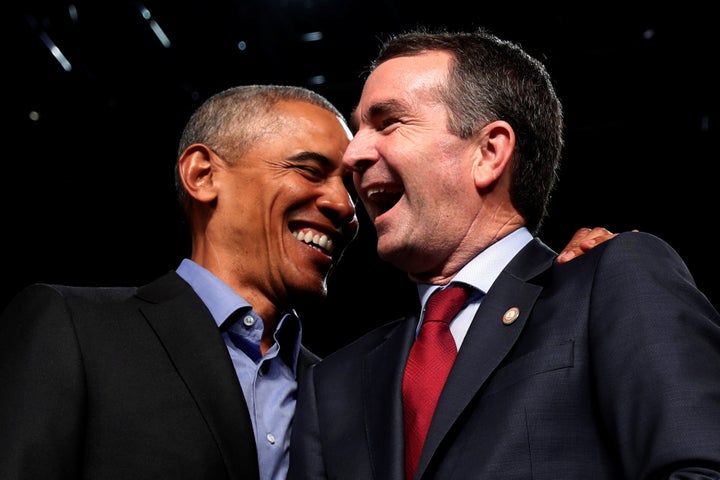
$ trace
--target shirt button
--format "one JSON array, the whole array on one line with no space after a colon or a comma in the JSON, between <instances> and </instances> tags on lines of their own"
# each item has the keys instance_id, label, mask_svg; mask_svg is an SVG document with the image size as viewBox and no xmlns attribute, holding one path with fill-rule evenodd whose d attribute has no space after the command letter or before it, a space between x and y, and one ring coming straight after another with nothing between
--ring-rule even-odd
<instances>
[{"instance_id":1,"label":"shirt button","mask_svg":"<svg viewBox=\"0 0 720 480\"><path fill-rule=\"evenodd\" d=\"M272 433L268 433L266 436L267 441L271 444L275 444L276 439Z\"/></svg>"},{"instance_id":2,"label":"shirt button","mask_svg":"<svg viewBox=\"0 0 720 480\"><path fill-rule=\"evenodd\" d=\"M254 325L255 321L255 319L250 315L246 315L243 319L243 324L248 327Z\"/></svg>"}]
</instances>

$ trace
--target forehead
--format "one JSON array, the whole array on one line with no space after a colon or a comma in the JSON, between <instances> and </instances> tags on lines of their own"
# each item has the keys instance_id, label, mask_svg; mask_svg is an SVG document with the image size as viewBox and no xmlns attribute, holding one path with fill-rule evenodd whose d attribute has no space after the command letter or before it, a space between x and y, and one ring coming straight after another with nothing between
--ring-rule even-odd
<instances>
[{"instance_id":1,"label":"forehead","mask_svg":"<svg viewBox=\"0 0 720 480\"><path fill-rule=\"evenodd\" d=\"M280 101L268 112L264 114L264 118L259 117L257 124L258 134L244 157L249 161L261 160L274 162L292 158L325 158L329 165L339 166L343 155L352 136L345 122L334 113L322 107L302 101Z\"/></svg>"},{"instance_id":2,"label":"forehead","mask_svg":"<svg viewBox=\"0 0 720 480\"><path fill-rule=\"evenodd\" d=\"M430 50L418 54L394 57L387 60L378 65L371 73L370 78L375 77L381 77L385 80L394 79L396 84L403 84L408 81L412 82L405 85L411 89L418 82L423 82L427 78L437 78L438 75L443 76L446 74L451 57L450 52L439 50Z\"/></svg>"},{"instance_id":3,"label":"forehead","mask_svg":"<svg viewBox=\"0 0 720 480\"><path fill-rule=\"evenodd\" d=\"M347 128L344 121L334 113L320 106L302 101L292 100L283 100L278 102L275 106L268 114L271 123L278 121L281 125L286 126L293 125L299 128L311 128L315 126L320 130L325 130L328 134L333 136L338 135L343 140L347 140Z\"/></svg>"},{"instance_id":4,"label":"forehead","mask_svg":"<svg viewBox=\"0 0 720 480\"><path fill-rule=\"evenodd\" d=\"M367 115L371 109L379 105L396 105L404 103L413 103L419 100L435 99L435 87L444 83L447 77L449 64L451 56L448 52L440 51L429 51L418 55L397 57L388 60L380 64L369 76L365 83L358 106L353 113L353 124L357 123L361 116Z\"/></svg>"},{"instance_id":5,"label":"forehead","mask_svg":"<svg viewBox=\"0 0 720 480\"><path fill-rule=\"evenodd\" d=\"M301 101L279 101L268 114L261 133L267 140L280 143L291 142L311 150L318 148L345 148L351 139L351 135L345 121L334 113L319 106Z\"/></svg>"}]
</instances>

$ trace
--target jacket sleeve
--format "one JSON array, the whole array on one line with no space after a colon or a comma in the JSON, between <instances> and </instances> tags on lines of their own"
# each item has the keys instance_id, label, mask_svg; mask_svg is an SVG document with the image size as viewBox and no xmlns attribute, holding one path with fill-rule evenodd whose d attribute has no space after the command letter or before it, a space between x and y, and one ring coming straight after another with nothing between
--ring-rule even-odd
<instances>
[{"instance_id":1,"label":"jacket sleeve","mask_svg":"<svg viewBox=\"0 0 720 480\"><path fill-rule=\"evenodd\" d=\"M49 285L33 285L20 292L7 306L0 317L0 433L0 478L7 480L34 479L41 478L45 480L78 478L78 463L82 450L83 406L85 402L82 360L71 319L62 296Z\"/></svg>"},{"instance_id":2,"label":"jacket sleeve","mask_svg":"<svg viewBox=\"0 0 720 480\"><path fill-rule=\"evenodd\" d=\"M606 430L617 447L626 478L704 479L720 478L720 314L696 287L690 273L677 253L664 241L645 233L630 233L610 242L597 268L590 306L590 338L598 403Z\"/></svg>"}]
</instances>

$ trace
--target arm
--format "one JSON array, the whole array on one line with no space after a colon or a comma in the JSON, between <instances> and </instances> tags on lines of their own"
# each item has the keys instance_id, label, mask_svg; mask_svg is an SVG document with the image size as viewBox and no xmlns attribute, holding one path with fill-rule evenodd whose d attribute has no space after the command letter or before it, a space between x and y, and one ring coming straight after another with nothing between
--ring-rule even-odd
<instances>
[{"instance_id":1,"label":"arm","mask_svg":"<svg viewBox=\"0 0 720 480\"><path fill-rule=\"evenodd\" d=\"M84 389L80 353L64 300L52 288L33 286L20 293L7 307L0 318L0 430L0 478L13 480L42 478L47 480L78 477L81 473L77 469L82 454Z\"/></svg>"},{"instance_id":2,"label":"arm","mask_svg":"<svg viewBox=\"0 0 720 480\"><path fill-rule=\"evenodd\" d=\"M593 284L590 306L590 341L598 402L604 423L623 463L625 478L684 479L720 478L720 341L720 315L697 288L683 261L668 244L648 234L624 234L607 246L599 260Z\"/></svg>"}]
</instances>

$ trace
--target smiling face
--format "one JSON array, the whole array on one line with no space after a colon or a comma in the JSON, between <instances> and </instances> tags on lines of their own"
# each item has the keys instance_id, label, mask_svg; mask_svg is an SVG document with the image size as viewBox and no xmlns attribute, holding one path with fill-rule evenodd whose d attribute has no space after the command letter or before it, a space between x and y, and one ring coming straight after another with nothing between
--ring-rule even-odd
<instances>
[{"instance_id":1,"label":"smiling face","mask_svg":"<svg viewBox=\"0 0 720 480\"><path fill-rule=\"evenodd\" d=\"M281 101L268 113L258 113L255 122L260 124L253 146L238 159L224 158L208 149L213 178L205 183L212 188L211 213L203 232L194 242L193 257L237 290L259 311L266 302L281 309L292 306L296 300L307 295L323 295L327 293L326 280L333 264L338 261L344 249L357 233L358 226L354 206L344 183L348 178L341 159L350 137L349 131L343 122L331 112L317 106L299 101Z\"/></svg>"},{"instance_id":2,"label":"smiling face","mask_svg":"<svg viewBox=\"0 0 720 480\"><path fill-rule=\"evenodd\" d=\"M428 52L420 55L393 58L379 65L367 79L353 118L356 134L342 160L353 172L355 186L377 230L379 256L414 277L423 279L445 275L465 262L470 253L464 254L464 243L471 232L479 210L478 197L473 178L473 163L477 150L473 138L465 140L447 131L447 108L439 101L437 88L446 82L450 57L446 52Z\"/></svg>"}]
</instances>

